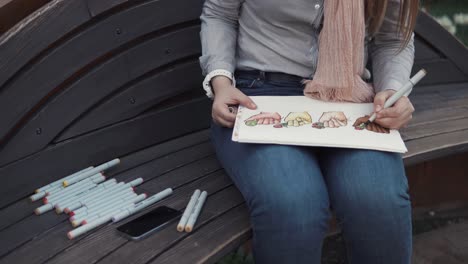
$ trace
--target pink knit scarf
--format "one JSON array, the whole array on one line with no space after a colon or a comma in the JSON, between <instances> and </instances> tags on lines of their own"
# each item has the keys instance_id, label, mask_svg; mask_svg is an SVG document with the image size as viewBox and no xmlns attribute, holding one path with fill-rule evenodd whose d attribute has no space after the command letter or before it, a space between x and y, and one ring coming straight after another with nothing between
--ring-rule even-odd
<instances>
[{"instance_id":1,"label":"pink knit scarf","mask_svg":"<svg viewBox=\"0 0 468 264\"><path fill-rule=\"evenodd\" d=\"M364 0L324 0L324 21L322 30L319 37L319 47L317 68L313 80L304 80L306 85L304 91L305 96L325 101L372 102L374 95L374 88L369 84L365 83L361 77L365 68L364 61L365 15L364 4Z\"/></svg>"}]
</instances>

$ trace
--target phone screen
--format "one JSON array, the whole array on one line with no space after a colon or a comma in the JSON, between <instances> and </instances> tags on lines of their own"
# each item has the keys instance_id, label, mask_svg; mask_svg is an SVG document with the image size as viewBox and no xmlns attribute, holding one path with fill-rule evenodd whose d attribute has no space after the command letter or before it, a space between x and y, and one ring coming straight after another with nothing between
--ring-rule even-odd
<instances>
[{"instance_id":1,"label":"phone screen","mask_svg":"<svg viewBox=\"0 0 468 264\"><path fill-rule=\"evenodd\" d=\"M128 236L133 239L138 239L150 234L151 233L160 229L174 220L180 217L182 213L179 211L169 207L165 206L161 206L127 223L117 227L117 230L124 233Z\"/></svg>"}]
</instances>

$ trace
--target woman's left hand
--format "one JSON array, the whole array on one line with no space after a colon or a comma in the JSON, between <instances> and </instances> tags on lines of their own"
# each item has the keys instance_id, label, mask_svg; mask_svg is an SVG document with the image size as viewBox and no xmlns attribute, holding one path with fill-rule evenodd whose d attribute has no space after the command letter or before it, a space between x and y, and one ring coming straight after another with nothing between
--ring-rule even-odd
<instances>
[{"instance_id":1,"label":"woman's left hand","mask_svg":"<svg viewBox=\"0 0 468 264\"><path fill-rule=\"evenodd\" d=\"M413 106L407 96L403 96L394 103L394 105L388 108L384 109L383 108L385 101L397 91L388 89L377 93L374 99L374 110L377 114L376 118L374 122L384 127L392 129L399 129L405 127L409 122L412 118L412 114L415 110Z\"/></svg>"}]
</instances>

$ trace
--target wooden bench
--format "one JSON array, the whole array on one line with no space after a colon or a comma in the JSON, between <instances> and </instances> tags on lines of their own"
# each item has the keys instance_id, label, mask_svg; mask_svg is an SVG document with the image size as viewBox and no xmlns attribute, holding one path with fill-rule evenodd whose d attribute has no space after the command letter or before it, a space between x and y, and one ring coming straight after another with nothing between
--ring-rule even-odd
<instances>
[{"instance_id":1,"label":"wooden bench","mask_svg":"<svg viewBox=\"0 0 468 264\"><path fill-rule=\"evenodd\" d=\"M200 54L199 21L203 0L156 0L138 1L116 0L53 0L0 36L0 178L0 263L212 263L250 238L250 228L246 206L242 197L216 160L209 136L210 105L201 88L202 77L198 62ZM168 205L182 210L195 188L208 190L209 197L193 234L177 233L175 224L140 242L129 241L116 234L115 225L107 225L74 240L68 240L65 233L72 229L65 216L50 213L39 216L31 214L37 206L26 199L34 189L82 168L121 156L122 163L107 173L122 182L142 176L146 182L137 191L153 194L168 187L174 188L174 194L156 205ZM467 152L468 143L468 50L425 14L420 14L416 31L417 60L414 72L424 66L430 74L410 97L416 109L411 125L402 132L409 150L404 159L406 165L413 165L450 154Z\"/></svg>"}]
</instances>

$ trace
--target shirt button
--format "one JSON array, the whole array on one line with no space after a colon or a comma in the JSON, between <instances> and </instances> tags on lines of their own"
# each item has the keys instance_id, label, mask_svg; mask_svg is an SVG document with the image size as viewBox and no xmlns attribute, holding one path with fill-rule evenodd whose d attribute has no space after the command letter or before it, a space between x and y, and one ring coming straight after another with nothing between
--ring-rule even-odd
<instances>
[{"instance_id":1,"label":"shirt button","mask_svg":"<svg viewBox=\"0 0 468 264\"><path fill-rule=\"evenodd\" d=\"M320 7L320 5L318 4L317 5L316 3L315 8L317 11Z\"/></svg>"}]
</instances>

